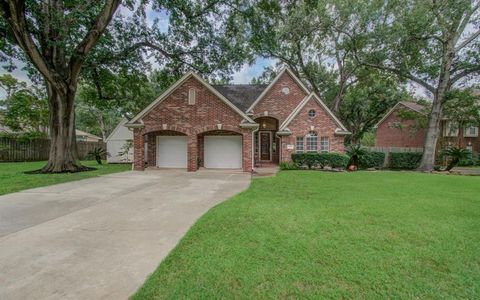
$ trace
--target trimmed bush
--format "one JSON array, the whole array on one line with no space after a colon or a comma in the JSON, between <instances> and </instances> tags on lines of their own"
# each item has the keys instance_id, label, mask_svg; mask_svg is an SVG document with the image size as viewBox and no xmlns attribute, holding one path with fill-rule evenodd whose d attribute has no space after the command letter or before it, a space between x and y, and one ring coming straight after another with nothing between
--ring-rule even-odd
<instances>
[{"instance_id":1,"label":"trimmed bush","mask_svg":"<svg viewBox=\"0 0 480 300\"><path fill-rule=\"evenodd\" d=\"M298 164L292 161L288 161L290 162L280 162L279 166L281 170L298 170L299 168Z\"/></svg>"},{"instance_id":2,"label":"trimmed bush","mask_svg":"<svg viewBox=\"0 0 480 300\"><path fill-rule=\"evenodd\" d=\"M347 155L338 153L296 153L292 155L292 160L299 166L306 166L310 169L318 167L323 168L327 166L334 168L346 168L349 160L349 158Z\"/></svg>"},{"instance_id":3,"label":"trimmed bush","mask_svg":"<svg viewBox=\"0 0 480 300\"><path fill-rule=\"evenodd\" d=\"M385 153L383 152L371 152L369 151L359 157L359 168L365 169L370 168L382 168L384 164L385 157Z\"/></svg>"},{"instance_id":4,"label":"trimmed bush","mask_svg":"<svg viewBox=\"0 0 480 300\"><path fill-rule=\"evenodd\" d=\"M423 153L419 152L394 152L390 153L390 168L395 169L415 169L419 167L420 162L422 158Z\"/></svg>"}]
</instances>

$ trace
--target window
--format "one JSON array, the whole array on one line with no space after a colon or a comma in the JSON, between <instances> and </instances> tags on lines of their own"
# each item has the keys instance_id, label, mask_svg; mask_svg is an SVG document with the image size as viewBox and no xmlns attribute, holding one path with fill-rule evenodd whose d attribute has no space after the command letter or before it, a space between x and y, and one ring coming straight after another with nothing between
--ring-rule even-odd
<instances>
[{"instance_id":1,"label":"window","mask_svg":"<svg viewBox=\"0 0 480 300\"><path fill-rule=\"evenodd\" d=\"M472 159L473 155L473 147L471 144L466 146L466 150L470 151L469 152L469 158Z\"/></svg>"},{"instance_id":2,"label":"window","mask_svg":"<svg viewBox=\"0 0 480 300\"><path fill-rule=\"evenodd\" d=\"M190 105L194 105L196 100L196 93L195 89L191 88L190 90L189 88L188 99L188 104Z\"/></svg>"},{"instance_id":3,"label":"window","mask_svg":"<svg viewBox=\"0 0 480 300\"><path fill-rule=\"evenodd\" d=\"M329 137L321 137L320 140L320 152L325 153L329 152Z\"/></svg>"},{"instance_id":4,"label":"window","mask_svg":"<svg viewBox=\"0 0 480 300\"><path fill-rule=\"evenodd\" d=\"M444 136L449 137L456 137L458 134L458 126L455 124L451 122L447 122L445 125L444 134Z\"/></svg>"},{"instance_id":5,"label":"window","mask_svg":"<svg viewBox=\"0 0 480 300\"><path fill-rule=\"evenodd\" d=\"M296 152L299 153L303 153L304 151L304 138L302 137L297 137L296 140Z\"/></svg>"},{"instance_id":6,"label":"window","mask_svg":"<svg viewBox=\"0 0 480 300\"><path fill-rule=\"evenodd\" d=\"M316 111L312 109L308 111L308 115L311 119L312 118L316 116Z\"/></svg>"},{"instance_id":7,"label":"window","mask_svg":"<svg viewBox=\"0 0 480 300\"><path fill-rule=\"evenodd\" d=\"M478 127L474 126L470 126L465 128L465 137L477 137L478 135Z\"/></svg>"},{"instance_id":8,"label":"window","mask_svg":"<svg viewBox=\"0 0 480 300\"><path fill-rule=\"evenodd\" d=\"M307 151L310 152L317 152L317 133L314 131L310 131L307 136L307 140L306 138L307 144Z\"/></svg>"},{"instance_id":9,"label":"window","mask_svg":"<svg viewBox=\"0 0 480 300\"><path fill-rule=\"evenodd\" d=\"M290 89L288 87L284 87L283 86L282 91L284 94L289 94L290 93Z\"/></svg>"}]
</instances>

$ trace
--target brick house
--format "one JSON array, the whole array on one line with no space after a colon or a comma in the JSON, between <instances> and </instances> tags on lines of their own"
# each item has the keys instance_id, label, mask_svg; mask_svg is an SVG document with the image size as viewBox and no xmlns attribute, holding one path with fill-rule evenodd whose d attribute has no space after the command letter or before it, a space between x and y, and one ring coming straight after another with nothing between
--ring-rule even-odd
<instances>
[{"instance_id":1,"label":"brick house","mask_svg":"<svg viewBox=\"0 0 480 300\"><path fill-rule=\"evenodd\" d=\"M376 131L376 147L395 147L418 148L423 148L426 132L426 128L419 128L415 120L409 120L401 119L398 115L400 111L406 109L416 114L422 115L426 117L425 107L416 103L410 102L399 102L375 125ZM451 145L455 145L469 150L473 153L480 153L480 143L479 130L478 126L469 126L465 128L460 128L444 117L440 123L440 129L441 135L438 140L437 150L443 149Z\"/></svg>"},{"instance_id":2,"label":"brick house","mask_svg":"<svg viewBox=\"0 0 480 300\"><path fill-rule=\"evenodd\" d=\"M344 152L344 138L349 132L318 97L306 88L298 78L287 67L268 85L211 85L192 71L186 74L141 112L124 126L134 129L134 170L142 170L146 167L186 168L190 171L196 171L199 167L212 168L237 168L247 172L263 165L277 164L281 161L289 161L293 152Z\"/></svg>"}]
</instances>

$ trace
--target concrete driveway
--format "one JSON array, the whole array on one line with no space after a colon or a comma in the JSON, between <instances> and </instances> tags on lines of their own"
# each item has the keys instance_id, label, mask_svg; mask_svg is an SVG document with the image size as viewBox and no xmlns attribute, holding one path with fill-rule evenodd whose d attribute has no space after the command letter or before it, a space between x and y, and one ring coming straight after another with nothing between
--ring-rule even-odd
<instances>
[{"instance_id":1,"label":"concrete driveway","mask_svg":"<svg viewBox=\"0 0 480 300\"><path fill-rule=\"evenodd\" d=\"M152 171L142 172L127 172L29 190L0 197L0 299L126 299L139 288L146 278L177 243L195 221L210 208L229 197L247 188L250 182L250 174L234 171L202 171L191 173L176 170Z\"/></svg>"}]
</instances>

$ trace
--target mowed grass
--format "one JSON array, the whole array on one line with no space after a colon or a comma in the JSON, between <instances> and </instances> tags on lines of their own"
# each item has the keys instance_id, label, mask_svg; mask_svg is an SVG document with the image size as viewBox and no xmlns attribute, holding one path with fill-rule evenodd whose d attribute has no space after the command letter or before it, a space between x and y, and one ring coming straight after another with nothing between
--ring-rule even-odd
<instances>
[{"instance_id":1,"label":"mowed grass","mask_svg":"<svg viewBox=\"0 0 480 300\"><path fill-rule=\"evenodd\" d=\"M133 299L205 299L306 298L405 299L480 298L480 177L435 175L407 172L377 172L329 173L310 171L287 171L278 173L277 177L255 179L248 190L213 208L197 222L133 297Z\"/></svg>"},{"instance_id":2,"label":"mowed grass","mask_svg":"<svg viewBox=\"0 0 480 300\"><path fill-rule=\"evenodd\" d=\"M131 164L105 164L99 165L94 161L83 161L82 164L88 166L97 168L97 170L77 173L51 174L25 174L23 172L37 170L44 166L47 162L26 162L4 163L0 163L0 195L11 193L27 189L77 180L123 171L131 170Z\"/></svg>"}]
</instances>

